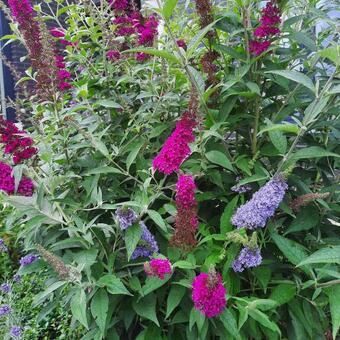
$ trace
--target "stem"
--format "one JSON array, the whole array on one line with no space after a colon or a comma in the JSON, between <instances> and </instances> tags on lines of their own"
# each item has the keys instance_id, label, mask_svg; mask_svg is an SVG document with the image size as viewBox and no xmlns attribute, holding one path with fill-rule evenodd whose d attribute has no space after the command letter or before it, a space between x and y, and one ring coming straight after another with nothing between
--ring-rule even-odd
<instances>
[{"instance_id":1,"label":"stem","mask_svg":"<svg viewBox=\"0 0 340 340\"><path fill-rule=\"evenodd\" d=\"M200 89L195 79L192 75L189 69L184 55L183 55L181 50L177 44L176 40L170 27L168 20L162 16L170 37L180 57L182 64L182 65L186 72L193 87L194 86L199 95L202 100L201 101L205 111L213 123L215 123L215 119L214 118L211 114L207 105L203 99L203 94ZM162 7L159 0L157 0L157 3L160 10Z\"/></svg>"},{"instance_id":2,"label":"stem","mask_svg":"<svg viewBox=\"0 0 340 340\"><path fill-rule=\"evenodd\" d=\"M252 152L253 156L255 156L257 151L257 139L258 131L260 116L259 98L257 98L255 104L255 118L253 131L252 142L251 148L252 146Z\"/></svg>"},{"instance_id":3,"label":"stem","mask_svg":"<svg viewBox=\"0 0 340 340\"><path fill-rule=\"evenodd\" d=\"M307 127L302 127L295 139L290 148L288 152L284 156L279 164L279 165L274 175L274 177L278 174L279 174L282 168L286 161L287 161L294 150L299 140L303 135L307 129L305 128Z\"/></svg>"},{"instance_id":4,"label":"stem","mask_svg":"<svg viewBox=\"0 0 340 340\"><path fill-rule=\"evenodd\" d=\"M335 285L340 284L340 279L336 280L333 280L325 283L321 283L316 286L318 287L327 287Z\"/></svg>"}]
</instances>

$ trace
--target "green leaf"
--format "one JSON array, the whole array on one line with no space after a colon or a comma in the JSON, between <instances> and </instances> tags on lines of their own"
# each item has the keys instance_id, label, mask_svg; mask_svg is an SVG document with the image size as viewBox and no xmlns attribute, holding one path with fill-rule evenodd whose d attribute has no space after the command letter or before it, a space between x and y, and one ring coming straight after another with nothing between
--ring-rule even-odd
<instances>
[{"instance_id":1,"label":"green leaf","mask_svg":"<svg viewBox=\"0 0 340 340\"><path fill-rule=\"evenodd\" d=\"M340 246L335 246L333 247L329 247L323 248L315 252L311 255L305 259L303 259L296 265L299 267L307 264L324 263L340 264Z\"/></svg>"},{"instance_id":2,"label":"green leaf","mask_svg":"<svg viewBox=\"0 0 340 340\"><path fill-rule=\"evenodd\" d=\"M100 287L106 287L108 292L113 295L132 295L126 288L119 278L118 279L115 275L109 274L102 276L97 283Z\"/></svg>"},{"instance_id":3,"label":"green leaf","mask_svg":"<svg viewBox=\"0 0 340 340\"><path fill-rule=\"evenodd\" d=\"M238 339L242 339L240 334L238 330L236 320L234 316L229 309L225 309L223 313L221 314L220 314L219 318L222 322L225 327L225 329L233 338Z\"/></svg>"},{"instance_id":4,"label":"green leaf","mask_svg":"<svg viewBox=\"0 0 340 340\"><path fill-rule=\"evenodd\" d=\"M187 51L187 59L190 59L196 52L197 54L197 49L202 40L205 36L220 19L217 20L211 23L199 31L191 40L188 46Z\"/></svg>"},{"instance_id":5,"label":"green leaf","mask_svg":"<svg viewBox=\"0 0 340 340\"><path fill-rule=\"evenodd\" d=\"M128 257L128 261L130 258L136 247L138 243L139 242L143 232L139 224L138 225L137 223L132 225L128 228L127 229L125 233L125 243Z\"/></svg>"},{"instance_id":6,"label":"green leaf","mask_svg":"<svg viewBox=\"0 0 340 340\"><path fill-rule=\"evenodd\" d=\"M256 174L249 177L247 177L239 181L238 184L240 186L250 183L264 181L262 180L267 180L269 177L269 175L263 176L265 175L263 175Z\"/></svg>"},{"instance_id":7,"label":"green leaf","mask_svg":"<svg viewBox=\"0 0 340 340\"><path fill-rule=\"evenodd\" d=\"M272 272L268 267L264 266L261 266L254 268L252 271L258 280L261 286L264 290L266 292L268 284L270 280L272 273Z\"/></svg>"},{"instance_id":8,"label":"green leaf","mask_svg":"<svg viewBox=\"0 0 340 340\"><path fill-rule=\"evenodd\" d=\"M314 227L318 225L319 221L319 213L317 209L313 206L311 206L303 209L298 213L296 218L293 221L288 229L285 233L285 235L295 232L312 229Z\"/></svg>"},{"instance_id":9,"label":"green leaf","mask_svg":"<svg viewBox=\"0 0 340 340\"><path fill-rule=\"evenodd\" d=\"M278 151L282 154L283 154L286 152L287 148L287 140L283 133L281 131L275 130L271 130L273 131L269 131L269 137L272 143Z\"/></svg>"},{"instance_id":10,"label":"green leaf","mask_svg":"<svg viewBox=\"0 0 340 340\"><path fill-rule=\"evenodd\" d=\"M329 299L330 309L332 321L332 331L333 339L336 339L339 331L340 325L340 285L338 284L326 289L326 293L327 293Z\"/></svg>"},{"instance_id":11,"label":"green leaf","mask_svg":"<svg viewBox=\"0 0 340 340\"><path fill-rule=\"evenodd\" d=\"M137 300L133 301L133 308L138 315L142 317L152 321L153 322L158 326L160 326L156 315L156 303L157 299L156 298L153 294L150 294L145 297L141 299L137 302Z\"/></svg>"},{"instance_id":12,"label":"green leaf","mask_svg":"<svg viewBox=\"0 0 340 340\"><path fill-rule=\"evenodd\" d=\"M300 128L295 124L285 123L283 124L272 124L263 129L259 132L259 136L260 135L264 132L271 131L279 131L284 132L293 133L297 135L300 131Z\"/></svg>"},{"instance_id":13,"label":"green leaf","mask_svg":"<svg viewBox=\"0 0 340 340\"><path fill-rule=\"evenodd\" d=\"M149 294L153 291L159 288L168 282L172 275L169 275L167 274L164 279L161 279L157 277L147 277L143 286L140 291L141 296L145 296Z\"/></svg>"},{"instance_id":14,"label":"green leaf","mask_svg":"<svg viewBox=\"0 0 340 340\"><path fill-rule=\"evenodd\" d=\"M213 163L221 166L232 171L234 171L233 167L230 161L225 154L220 151L214 150L206 153L206 155L205 155L208 160Z\"/></svg>"},{"instance_id":15,"label":"green leaf","mask_svg":"<svg viewBox=\"0 0 340 340\"><path fill-rule=\"evenodd\" d=\"M191 310L189 320L189 328L191 332L193 326L194 326L196 323L199 334L202 329L205 321L205 317L203 314L193 307Z\"/></svg>"},{"instance_id":16,"label":"green leaf","mask_svg":"<svg viewBox=\"0 0 340 340\"><path fill-rule=\"evenodd\" d=\"M124 173L120 170L113 167L107 166L103 166L101 167L90 169L86 171L81 175L86 176L98 174L106 174L111 173L118 174L122 174Z\"/></svg>"},{"instance_id":17,"label":"green leaf","mask_svg":"<svg viewBox=\"0 0 340 340\"><path fill-rule=\"evenodd\" d=\"M178 2L178 0L166 0L166 1L163 8L163 15L165 19L170 19L171 16Z\"/></svg>"},{"instance_id":18,"label":"green leaf","mask_svg":"<svg viewBox=\"0 0 340 340\"><path fill-rule=\"evenodd\" d=\"M305 110L304 113L303 123L306 127L307 126L312 123L318 118L319 114L323 111L326 106L328 102L329 97L325 97L320 99L316 99L311 103L309 105Z\"/></svg>"},{"instance_id":19,"label":"green leaf","mask_svg":"<svg viewBox=\"0 0 340 340\"><path fill-rule=\"evenodd\" d=\"M224 210L223 214L221 215L220 222L220 230L221 234L224 234L232 230L233 228L231 222L231 218L233 214L238 202L239 196L235 196L227 205Z\"/></svg>"},{"instance_id":20,"label":"green leaf","mask_svg":"<svg viewBox=\"0 0 340 340\"><path fill-rule=\"evenodd\" d=\"M315 39L313 40L307 33L299 31L297 33L297 31L290 34L290 38L291 38L297 42L301 45L303 45L309 49L311 51L315 51L316 49Z\"/></svg>"},{"instance_id":21,"label":"green leaf","mask_svg":"<svg viewBox=\"0 0 340 340\"><path fill-rule=\"evenodd\" d=\"M340 155L329 151L317 146L312 146L310 147L304 148L294 153L290 159L290 161L296 161L300 159L307 158L307 159L312 158L331 157L340 157Z\"/></svg>"},{"instance_id":22,"label":"green leaf","mask_svg":"<svg viewBox=\"0 0 340 340\"><path fill-rule=\"evenodd\" d=\"M153 210L148 210L147 212L150 218L165 232L167 232L167 227L162 217L157 211Z\"/></svg>"},{"instance_id":23,"label":"green leaf","mask_svg":"<svg viewBox=\"0 0 340 340\"><path fill-rule=\"evenodd\" d=\"M322 57L327 58L333 62L334 64L339 65L340 63L340 49L339 45L335 45L324 49L324 50L318 52L318 54Z\"/></svg>"},{"instance_id":24,"label":"green leaf","mask_svg":"<svg viewBox=\"0 0 340 340\"><path fill-rule=\"evenodd\" d=\"M303 246L296 242L292 240L283 237L275 233L272 233L271 236L276 245L290 262L295 265L299 264L302 261L307 258L308 254L306 250ZM307 268L302 268L303 270L309 274L310 274L310 270Z\"/></svg>"},{"instance_id":25,"label":"green leaf","mask_svg":"<svg viewBox=\"0 0 340 340\"><path fill-rule=\"evenodd\" d=\"M132 165L141 149L144 144L144 142L141 142L134 146L134 147L131 151L127 157L126 162L127 170L129 171L130 166Z\"/></svg>"},{"instance_id":26,"label":"green leaf","mask_svg":"<svg viewBox=\"0 0 340 340\"><path fill-rule=\"evenodd\" d=\"M270 321L269 317L264 313L256 309L253 309L249 308L248 311L249 315L255 320L265 327L270 329L273 331L279 333L277 334L281 334L279 327L274 322Z\"/></svg>"},{"instance_id":27,"label":"green leaf","mask_svg":"<svg viewBox=\"0 0 340 340\"><path fill-rule=\"evenodd\" d=\"M265 73L275 74L283 77L298 83L304 86L309 89L314 93L315 92L315 88L313 83L311 79L303 73L292 70L272 70L270 71L266 71Z\"/></svg>"},{"instance_id":28,"label":"green leaf","mask_svg":"<svg viewBox=\"0 0 340 340\"><path fill-rule=\"evenodd\" d=\"M168 296L167 301L166 317L167 319L174 310L180 303L186 291L186 288L182 286L178 285L172 285Z\"/></svg>"},{"instance_id":29,"label":"green leaf","mask_svg":"<svg viewBox=\"0 0 340 340\"><path fill-rule=\"evenodd\" d=\"M76 320L77 320L87 329L89 329L88 324L86 312L87 307L86 304L86 295L83 289L78 289L76 293L72 298L70 305L72 314Z\"/></svg>"},{"instance_id":30,"label":"green leaf","mask_svg":"<svg viewBox=\"0 0 340 340\"><path fill-rule=\"evenodd\" d=\"M196 69L189 65L188 66L188 70L191 76L195 83L195 84L198 88L200 93L204 93L205 87L205 82L203 77L200 72L196 70Z\"/></svg>"},{"instance_id":31,"label":"green leaf","mask_svg":"<svg viewBox=\"0 0 340 340\"><path fill-rule=\"evenodd\" d=\"M111 108L115 108L119 109L123 107L122 106L115 102L111 100L103 99L104 100L99 100L95 103L97 104L104 107Z\"/></svg>"},{"instance_id":32,"label":"green leaf","mask_svg":"<svg viewBox=\"0 0 340 340\"><path fill-rule=\"evenodd\" d=\"M43 292L39 293L35 296L32 305L33 303L33 307L35 307L42 304L53 292L67 283L66 281L58 281L56 282L55 282L51 285L45 290Z\"/></svg>"},{"instance_id":33,"label":"green leaf","mask_svg":"<svg viewBox=\"0 0 340 340\"><path fill-rule=\"evenodd\" d=\"M85 267L89 267L93 265L96 262L98 251L97 249L89 249L87 250L83 250L73 254L74 260L79 264Z\"/></svg>"},{"instance_id":34,"label":"green leaf","mask_svg":"<svg viewBox=\"0 0 340 340\"><path fill-rule=\"evenodd\" d=\"M296 289L295 285L291 284L283 283L275 287L272 292L269 298L275 301L280 305L286 304L287 303L295 297L296 293Z\"/></svg>"},{"instance_id":35,"label":"green leaf","mask_svg":"<svg viewBox=\"0 0 340 340\"><path fill-rule=\"evenodd\" d=\"M166 50L160 50L153 48L135 48L133 49L127 50L122 52L122 53L126 53L141 52L159 57L163 58L169 61L169 62L179 64L179 62L175 55L171 52Z\"/></svg>"},{"instance_id":36,"label":"green leaf","mask_svg":"<svg viewBox=\"0 0 340 340\"><path fill-rule=\"evenodd\" d=\"M102 334L105 335L105 330L107 315L108 314L109 300L106 290L102 289L99 289L92 299L91 304L91 312Z\"/></svg>"},{"instance_id":37,"label":"green leaf","mask_svg":"<svg viewBox=\"0 0 340 340\"><path fill-rule=\"evenodd\" d=\"M196 269L194 268L198 267L190 262L182 260L178 261L173 264L173 268L188 269Z\"/></svg>"}]
</instances>

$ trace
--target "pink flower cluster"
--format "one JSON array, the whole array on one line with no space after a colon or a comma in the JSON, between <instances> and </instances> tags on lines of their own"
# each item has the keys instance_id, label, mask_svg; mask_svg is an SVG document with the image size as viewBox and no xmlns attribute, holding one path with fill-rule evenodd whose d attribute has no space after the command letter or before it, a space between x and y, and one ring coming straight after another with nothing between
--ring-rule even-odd
<instances>
[{"instance_id":1,"label":"pink flower cluster","mask_svg":"<svg viewBox=\"0 0 340 340\"><path fill-rule=\"evenodd\" d=\"M128 0L109 0L109 2L111 6L113 5L114 10L118 12L122 11L126 11L128 8Z\"/></svg>"},{"instance_id":2,"label":"pink flower cluster","mask_svg":"<svg viewBox=\"0 0 340 340\"><path fill-rule=\"evenodd\" d=\"M58 70L57 74L58 80L58 88L62 91L64 91L71 88L72 86L67 80L71 78L71 74L70 72L66 70L66 64L63 55L59 55L58 52L58 48L56 51L55 60L55 64ZM74 45L69 41L64 39L60 39L65 37L65 32L58 28L52 28L50 31L53 37L58 38L59 42L66 46L70 45Z\"/></svg>"},{"instance_id":3,"label":"pink flower cluster","mask_svg":"<svg viewBox=\"0 0 340 340\"><path fill-rule=\"evenodd\" d=\"M0 190L4 191L9 195L10 195L14 194L15 190L15 180L13 176L12 175L12 167L6 163L0 162ZM29 197L33 195L33 192L34 188L32 180L26 177L22 177L18 187L18 194Z\"/></svg>"},{"instance_id":4,"label":"pink flower cluster","mask_svg":"<svg viewBox=\"0 0 340 340\"><path fill-rule=\"evenodd\" d=\"M119 51L115 50L109 50L106 54L107 59L112 60L116 60L120 59L121 55Z\"/></svg>"},{"instance_id":5,"label":"pink flower cluster","mask_svg":"<svg viewBox=\"0 0 340 340\"><path fill-rule=\"evenodd\" d=\"M17 128L15 124L9 121L0 118L0 143L4 144L4 154L13 154L13 160L14 164L20 163L24 160L28 160L37 153L37 149L33 145L33 139L27 136L25 132Z\"/></svg>"},{"instance_id":6,"label":"pink flower cluster","mask_svg":"<svg viewBox=\"0 0 340 340\"><path fill-rule=\"evenodd\" d=\"M195 198L195 194L196 186L193 177L189 175L180 175L176 186L177 193L176 194L176 204L179 208L184 210L186 209L190 209L196 206L197 202Z\"/></svg>"},{"instance_id":7,"label":"pink flower cluster","mask_svg":"<svg viewBox=\"0 0 340 340\"><path fill-rule=\"evenodd\" d=\"M185 50L187 49L187 45L185 41L186 40L180 39L176 41L178 47L180 47L184 49Z\"/></svg>"},{"instance_id":8,"label":"pink flower cluster","mask_svg":"<svg viewBox=\"0 0 340 340\"><path fill-rule=\"evenodd\" d=\"M222 313L226 306L226 290L223 285L221 275L213 271L208 273L210 274L204 273L199 274L194 280L192 284L192 298L194 303L194 307L207 317L210 318L214 317Z\"/></svg>"},{"instance_id":9,"label":"pink flower cluster","mask_svg":"<svg viewBox=\"0 0 340 340\"><path fill-rule=\"evenodd\" d=\"M156 276L160 278L162 280L164 279L166 274L171 274L172 272L171 264L169 260L167 259L153 259L150 261L145 263L144 266L145 273L149 276Z\"/></svg>"},{"instance_id":10,"label":"pink flower cluster","mask_svg":"<svg viewBox=\"0 0 340 340\"><path fill-rule=\"evenodd\" d=\"M262 16L260 20L261 25L255 29L254 34L255 40L250 42L250 50L252 54L259 55L263 53L263 52L267 51L271 44L270 38L280 33L280 29L278 27L281 21L280 14L280 10L277 4L276 0L272 0L267 3L266 7L262 11Z\"/></svg>"},{"instance_id":11,"label":"pink flower cluster","mask_svg":"<svg viewBox=\"0 0 340 340\"><path fill-rule=\"evenodd\" d=\"M153 163L153 168L163 173L168 175L175 171L179 170L180 166L186 158L190 155L191 151L188 143L194 142L195 138L193 131L197 124L196 120L192 116L190 113L186 112L181 119L177 124L175 129L166 141L163 146L159 154L154 158Z\"/></svg>"},{"instance_id":12,"label":"pink flower cluster","mask_svg":"<svg viewBox=\"0 0 340 340\"><path fill-rule=\"evenodd\" d=\"M118 16L113 20L113 24L117 25L117 29L116 34L119 36L129 36L136 35L138 40L134 44L141 46L152 46L154 40L157 33L158 23L155 17L151 15L149 18L145 18L138 12L132 12L131 14ZM149 55L141 52L136 53L136 60L143 61L149 58Z\"/></svg>"},{"instance_id":13,"label":"pink flower cluster","mask_svg":"<svg viewBox=\"0 0 340 340\"><path fill-rule=\"evenodd\" d=\"M192 248L196 244L195 233L197 229L198 225L197 210L197 202L195 198L195 194L196 186L193 177L189 175L180 175L176 187L176 204L177 212L175 224L175 232L170 241L173 246L179 247L185 249Z\"/></svg>"}]
</instances>

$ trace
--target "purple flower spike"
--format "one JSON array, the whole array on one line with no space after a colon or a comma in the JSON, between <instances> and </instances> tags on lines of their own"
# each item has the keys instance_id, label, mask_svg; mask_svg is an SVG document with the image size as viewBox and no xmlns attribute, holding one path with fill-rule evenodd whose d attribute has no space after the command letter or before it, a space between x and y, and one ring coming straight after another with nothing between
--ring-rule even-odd
<instances>
[{"instance_id":1,"label":"purple flower spike","mask_svg":"<svg viewBox=\"0 0 340 340\"><path fill-rule=\"evenodd\" d=\"M138 217L138 216L132 209L123 207L118 209L117 208L116 215L115 215L119 223L121 230L125 230L126 229L134 223L135 223Z\"/></svg>"},{"instance_id":2,"label":"purple flower spike","mask_svg":"<svg viewBox=\"0 0 340 340\"><path fill-rule=\"evenodd\" d=\"M23 267L28 265L32 263L38 259L38 256L37 256L33 254L29 254L25 256L20 259L20 265L23 266Z\"/></svg>"},{"instance_id":3,"label":"purple flower spike","mask_svg":"<svg viewBox=\"0 0 340 340\"><path fill-rule=\"evenodd\" d=\"M140 222L140 227L142 228L143 232L141 238L141 242L140 240L141 245L138 246L132 254L131 259L136 259L140 257L150 257L154 254L152 253L157 253L159 249L156 241L154 237L151 233L147 228L144 222Z\"/></svg>"},{"instance_id":4,"label":"purple flower spike","mask_svg":"<svg viewBox=\"0 0 340 340\"><path fill-rule=\"evenodd\" d=\"M20 337L22 333L22 328L19 326L12 326L10 331L10 335L15 338L20 338Z\"/></svg>"},{"instance_id":5,"label":"purple flower spike","mask_svg":"<svg viewBox=\"0 0 340 340\"><path fill-rule=\"evenodd\" d=\"M0 239L0 252L7 252L8 250L8 249L5 244L3 239Z\"/></svg>"},{"instance_id":6,"label":"purple flower spike","mask_svg":"<svg viewBox=\"0 0 340 340\"><path fill-rule=\"evenodd\" d=\"M235 272L243 272L245 268L249 268L256 267L260 265L262 261L262 257L259 248L252 249L248 247L244 247L241 251L237 259L233 262L232 267Z\"/></svg>"},{"instance_id":7,"label":"purple flower spike","mask_svg":"<svg viewBox=\"0 0 340 340\"><path fill-rule=\"evenodd\" d=\"M7 294L11 292L11 287L8 283L4 283L0 286L0 290L4 293Z\"/></svg>"},{"instance_id":8,"label":"purple flower spike","mask_svg":"<svg viewBox=\"0 0 340 340\"><path fill-rule=\"evenodd\" d=\"M7 305L4 305L0 306L0 316L4 316L10 314L12 310L10 306L6 304Z\"/></svg>"},{"instance_id":9,"label":"purple flower spike","mask_svg":"<svg viewBox=\"0 0 340 340\"><path fill-rule=\"evenodd\" d=\"M19 274L15 274L12 279L13 279L14 282L19 283L21 282L21 276Z\"/></svg>"},{"instance_id":10,"label":"purple flower spike","mask_svg":"<svg viewBox=\"0 0 340 340\"><path fill-rule=\"evenodd\" d=\"M288 186L282 176L279 176L274 178L268 182L254 194L250 200L245 204L239 207L231 220L232 224L239 228L244 227L251 230L259 227L264 228L268 219L273 216L280 203L283 199Z\"/></svg>"}]
</instances>

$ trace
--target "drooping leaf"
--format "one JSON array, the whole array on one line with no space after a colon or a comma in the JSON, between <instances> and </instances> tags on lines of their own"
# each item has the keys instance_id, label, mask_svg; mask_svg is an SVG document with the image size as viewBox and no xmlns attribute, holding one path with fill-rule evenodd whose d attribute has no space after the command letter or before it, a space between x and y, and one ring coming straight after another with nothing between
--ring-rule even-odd
<instances>
[{"instance_id":1,"label":"drooping leaf","mask_svg":"<svg viewBox=\"0 0 340 340\"><path fill-rule=\"evenodd\" d=\"M167 274L164 279L161 279L157 277L147 277L145 281L145 284L141 287L140 291L140 295L145 296L149 294L155 290L161 287L168 282L171 277L171 275Z\"/></svg>"},{"instance_id":2,"label":"drooping leaf","mask_svg":"<svg viewBox=\"0 0 340 340\"><path fill-rule=\"evenodd\" d=\"M162 217L157 211L153 210L148 210L147 212L150 218L165 232L167 232L167 227Z\"/></svg>"},{"instance_id":3,"label":"drooping leaf","mask_svg":"<svg viewBox=\"0 0 340 340\"><path fill-rule=\"evenodd\" d=\"M280 305L286 304L287 303L295 297L296 292L296 288L294 284L282 283L275 287L272 292L269 298L275 301Z\"/></svg>"},{"instance_id":4,"label":"drooping leaf","mask_svg":"<svg viewBox=\"0 0 340 340\"><path fill-rule=\"evenodd\" d=\"M106 287L108 292L113 295L132 295L127 289L124 285L119 278L114 275L110 274L108 274L103 276L99 279L98 284L101 287Z\"/></svg>"},{"instance_id":5,"label":"drooping leaf","mask_svg":"<svg viewBox=\"0 0 340 340\"><path fill-rule=\"evenodd\" d=\"M235 339L241 339L241 336L238 329L235 317L234 316L231 311L227 308L226 308L223 313L219 316L220 321L221 320L225 327L225 330Z\"/></svg>"},{"instance_id":6,"label":"drooping leaf","mask_svg":"<svg viewBox=\"0 0 340 340\"><path fill-rule=\"evenodd\" d=\"M138 225L137 223L132 225L128 228L127 229L125 233L125 243L128 257L128 261L129 260L137 245L141 238L143 232L139 224Z\"/></svg>"},{"instance_id":7,"label":"drooping leaf","mask_svg":"<svg viewBox=\"0 0 340 340\"><path fill-rule=\"evenodd\" d=\"M269 71L264 72L266 73L275 74L291 80L300 84L311 90L313 92L315 92L315 88L313 83L311 79L303 73L292 70L273 70Z\"/></svg>"},{"instance_id":8,"label":"drooping leaf","mask_svg":"<svg viewBox=\"0 0 340 340\"><path fill-rule=\"evenodd\" d=\"M105 334L105 329L107 316L108 312L109 302L107 291L103 289L99 289L92 299L91 304L91 312L100 330L103 335Z\"/></svg>"},{"instance_id":9,"label":"drooping leaf","mask_svg":"<svg viewBox=\"0 0 340 340\"><path fill-rule=\"evenodd\" d=\"M170 19L171 16L178 2L178 0L166 0L166 1L163 8L163 15L165 19Z\"/></svg>"},{"instance_id":10,"label":"drooping leaf","mask_svg":"<svg viewBox=\"0 0 340 340\"><path fill-rule=\"evenodd\" d=\"M186 288L182 286L178 285L172 285L168 296L167 301L166 318L168 318L173 311L180 303L186 291Z\"/></svg>"},{"instance_id":11,"label":"drooping leaf","mask_svg":"<svg viewBox=\"0 0 340 340\"><path fill-rule=\"evenodd\" d=\"M76 320L78 320L87 330L88 328L88 324L86 312L87 307L86 300L86 295L84 290L82 289L78 289L76 293L73 297L70 305L72 314Z\"/></svg>"},{"instance_id":12,"label":"drooping leaf","mask_svg":"<svg viewBox=\"0 0 340 340\"><path fill-rule=\"evenodd\" d=\"M239 196L235 196L227 205L224 210L223 214L221 215L220 222L220 230L221 234L224 234L232 230L231 218L233 214L239 198Z\"/></svg>"},{"instance_id":13,"label":"drooping leaf","mask_svg":"<svg viewBox=\"0 0 340 340\"><path fill-rule=\"evenodd\" d=\"M156 303L157 299L156 298L153 294L150 294L145 297L137 301L133 301L133 308L138 315L142 317L152 321L153 322L159 327L159 323L156 314Z\"/></svg>"},{"instance_id":14,"label":"drooping leaf","mask_svg":"<svg viewBox=\"0 0 340 340\"><path fill-rule=\"evenodd\" d=\"M226 155L220 151L214 150L206 153L205 155L208 160L213 163L221 166L229 170L234 171L233 167L230 161Z\"/></svg>"},{"instance_id":15,"label":"drooping leaf","mask_svg":"<svg viewBox=\"0 0 340 340\"><path fill-rule=\"evenodd\" d=\"M339 331L340 325L340 284L327 288L326 290L329 300L331 316L332 320L332 331L333 339L336 339Z\"/></svg>"},{"instance_id":16,"label":"drooping leaf","mask_svg":"<svg viewBox=\"0 0 340 340\"><path fill-rule=\"evenodd\" d=\"M332 247L329 247L323 248L313 253L313 254L299 262L297 265L299 267L307 264L324 263L340 264L340 246L336 246Z\"/></svg>"},{"instance_id":17,"label":"drooping leaf","mask_svg":"<svg viewBox=\"0 0 340 340\"><path fill-rule=\"evenodd\" d=\"M144 144L144 142L140 142L136 144L130 152L126 159L126 165L128 172L129 170L131 165L132 165L141 149Z\"/></svg>"},{"instance_id":18,"label":"drooping leaf","mask_svg":"<svg viewBox=\"0 0 340 340\"><path fill-rule=\"evenodd\" d=\"M179 64L179 62L177 58L172 52L165 50L160 50L153 48L145 48L139 47L141 48L136 48L127 50L122 53L128 53L141 52L163 58L167 60L172 63Z\"/></svg>"},{"instance_id":19,"label":"drooping leaf","mask_svg":"<svg viewBox=\"0 0 340 340\"><path fill-rule=\"evenodd\" d=\"M255 320L265 327L268 328L273 331L279 333L277 334L281 334L281 332L279 328L276 323L275 323L269 319L268 315L264 313L257 309L251 309L251 307L248 311L249 315Z\"/></svg>"}]
</instances>

